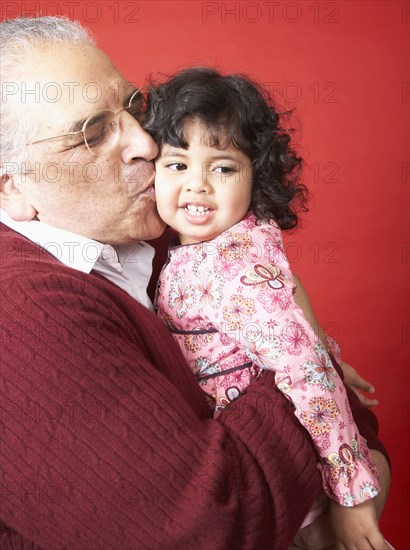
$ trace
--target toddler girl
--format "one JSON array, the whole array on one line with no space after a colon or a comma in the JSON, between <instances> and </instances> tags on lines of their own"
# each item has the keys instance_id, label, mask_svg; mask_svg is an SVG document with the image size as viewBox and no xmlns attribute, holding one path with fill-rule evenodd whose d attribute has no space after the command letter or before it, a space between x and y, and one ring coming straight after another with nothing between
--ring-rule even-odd
<instances>
[{"instance_id":1,"label":"toddler girl","mask_svg":"<svg viewBox=\"0 0 410 550\"><path fill-rule=\"evenodd\" d=\"M388 548L379 531L372 500L380 491L376 468L370 459L368 449L353 420L344 387L325 348L317 337L293 298L294 284L282 241L281 229L295 228L298 220L297 208L305 208L306 188L298 183L301 161L289 146L290 136L279 126L279 116L258 86L241 76L222 76L212 69L194 68L180 73L151 92L147 127L161 148L156 164L156 196L159 214L178 233L179 243L170 249L168 261L161 274L156 299L158 314L174 334L199 382L213 404L216 415L241 394L263 369L274 370L277 385L290 401L299 420L308 431L316 448L325 492L335 503L335 527L340 543L365 548ZM318 505L304 522L309 524L321 510Z\"/></svg>"}]
</instances>

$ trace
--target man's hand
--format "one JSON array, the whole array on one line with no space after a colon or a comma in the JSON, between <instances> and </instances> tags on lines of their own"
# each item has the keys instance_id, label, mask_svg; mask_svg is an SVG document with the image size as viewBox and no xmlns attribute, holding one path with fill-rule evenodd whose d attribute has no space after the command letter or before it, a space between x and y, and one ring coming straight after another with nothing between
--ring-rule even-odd
<instances>
[{"instance_id":1,"label":"man's hand","mask_svg":"<svg viewBox=\"0 0 410 550\"><path fill-rule=\"evenodd\" d=\"M345 384L349 385L358 397L362 405L365 407L371 408L379 404L379 401L375 399L371 399L365 396L360 390L366 391L368 393L374 393L375 391L374 387L371 384L361 377L353 367L343 361L342 360L340 365L343 371L344 375L344 380Z\"/></svg>"}]
</instances>

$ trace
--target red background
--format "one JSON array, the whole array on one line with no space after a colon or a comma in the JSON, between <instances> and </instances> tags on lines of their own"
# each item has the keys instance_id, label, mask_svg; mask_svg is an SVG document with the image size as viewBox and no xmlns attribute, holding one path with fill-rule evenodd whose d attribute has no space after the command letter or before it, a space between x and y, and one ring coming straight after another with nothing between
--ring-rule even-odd
<instances>
[{"instance_id":1,"label":"red background","mask_svg":"<svg viewBox=\"0 0 410 550\"><path fill-rule=\"evenodd\" d=\"M308 290L322 325L342 343L344 359L375 385L380 403L376 410L380 423L381 435L390 452L393 464L391 492L381 523L386 538L398 549L410 549L409 516L410 485L409 474L409 436L410 410L408 353L410 336L408 280L410 249L408 227L410 167L409 158L409 39L410 3L394 1L283 2L122 1L51 2L35 1L1 3L2 17L25 13L64 14L83 22L94 32L99 44L132 82L141 83L148 74L171 73L186 65L209 64L228 72L243 72L266 84L281 104L296 109L299 149L306 161L305 177L314 197L311 212L305 217L302 228L286 237L288 255Z\"/></svg>"}]
</instances>

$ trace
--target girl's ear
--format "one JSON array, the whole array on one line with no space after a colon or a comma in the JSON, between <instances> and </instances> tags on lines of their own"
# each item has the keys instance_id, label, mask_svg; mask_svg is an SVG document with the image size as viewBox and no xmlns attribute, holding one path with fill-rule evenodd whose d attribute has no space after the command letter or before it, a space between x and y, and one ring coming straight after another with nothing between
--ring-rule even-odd
<instances>
[{"instance_id":1,"label":"girl's ear","mask_svg":"<svg viewBox=\"0 0 410 550\"><path fill-rule=\"evenodd\" d=\"M27 221L36 217L37 212L27 199L24 193L21 189L21 174L16 174L8 173L6 167L1 167L0 172L0 207L4 209L13 220L18 221Z\"/></svg>"}]
</instances>

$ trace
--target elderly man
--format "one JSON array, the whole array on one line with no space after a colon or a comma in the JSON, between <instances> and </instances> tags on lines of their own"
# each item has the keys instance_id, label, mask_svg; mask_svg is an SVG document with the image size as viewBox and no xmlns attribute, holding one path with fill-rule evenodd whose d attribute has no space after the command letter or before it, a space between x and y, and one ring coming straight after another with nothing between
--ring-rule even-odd
<instances>
[{"instance_id":1,"label":"elderly man","mask_svg":"<svg viewBox=\"0 0 410 550\"><path fill-rule=\"evenodd\" d=\"M1 25L2 103L1 249L2 253L1 306L1 380L2 440L0 449L2 474L1 520L9 527L2 537L22 536L43 548L138 548L287 549L320 487L314 452L308 436L297 422L286 399L276 390L273 375L266 374L216 420L212 420L208 406L171 336L150 310L146 289L151 272L152 249L141 240L158 237L165 228L155 209L153 160L158 148L139 123L144 98L123 77L80 26L62 18L47 18L11 20ZM357 406L355 419L372 448L383 449L375 434L372 414Z\"/></svg>"}]
</instances>

